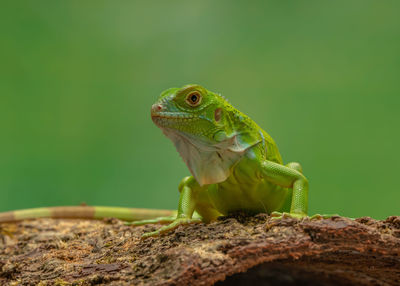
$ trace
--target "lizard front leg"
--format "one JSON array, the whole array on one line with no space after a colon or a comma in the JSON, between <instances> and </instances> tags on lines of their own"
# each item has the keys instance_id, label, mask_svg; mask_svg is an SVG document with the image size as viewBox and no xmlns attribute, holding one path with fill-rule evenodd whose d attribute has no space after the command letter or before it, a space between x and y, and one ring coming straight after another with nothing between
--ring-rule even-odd
<instances>
[{"instance_id":1,"label":"lizard front leg","mask_svg":"<svg viewBox=\"0 0 400 286\"><path fill-rule=\"evenodd\" d=\"M146 233L142 235L142 238L153 237L176 229L179 225L198 223L202 222L201 217L196 215L196 218L193 218L193 213L194 213L197 201L197 195L201 188L198 184L193 177L185 177L182 181L179 187L180 194L180 198L178 206L177 216L171 223L153 232Z\"/></svg>"},{"instance_id":2,"label":"lizard front leg","mask_svg":"<svg viewBox=\"0 0 400 286\"><path fill-rule=\"evenodd\" d=\"M308 204L308 181L302 173L300 165L292 166L286 166L267 160L263 162L262 161L260 169L261 169L260 176L265 179L275 184L288 188L292 188L292 198L290 210L290 214L282 214L277 212L273 212L272 215L276 217L288 216L292 217L301 218L307 216Z\"/></svg>"}]
</instances>

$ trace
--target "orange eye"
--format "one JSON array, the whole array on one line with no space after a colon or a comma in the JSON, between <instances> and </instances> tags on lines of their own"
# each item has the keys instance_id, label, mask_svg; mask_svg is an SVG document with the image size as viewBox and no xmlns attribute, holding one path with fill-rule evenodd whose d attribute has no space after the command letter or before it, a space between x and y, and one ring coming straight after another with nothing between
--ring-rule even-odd
<instances>
[{"instance_id":1,"label":"orange eye","mask_svg":"<svg viewBox=\"0 0 400 286\"><path fill-rule=\"evenodd\" d=\"M195 91L193 92L191 92L187 97L186 101L187 101L189 105L194 106L198 106L196 105L200 104L201 100L201 96L199 92Z\"/></svg>"}]
</instances>

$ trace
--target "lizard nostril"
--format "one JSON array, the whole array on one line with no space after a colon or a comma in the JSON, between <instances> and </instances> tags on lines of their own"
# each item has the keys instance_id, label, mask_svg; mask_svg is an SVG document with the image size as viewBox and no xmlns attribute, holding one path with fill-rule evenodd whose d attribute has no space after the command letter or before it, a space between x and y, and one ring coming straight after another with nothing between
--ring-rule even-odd
<instances>
[{"instance_id":1,"label":"lizard nostril","mask_svg":"<svg viewBox=\"0 0 400 286\"><path fill-rule=\"evenodd\" d=\"M162 111L163 107L161 104L154 104L153 106L152 104L151 111L153 112L157 112L155 113Z\"/></svg>"}]
</instances>

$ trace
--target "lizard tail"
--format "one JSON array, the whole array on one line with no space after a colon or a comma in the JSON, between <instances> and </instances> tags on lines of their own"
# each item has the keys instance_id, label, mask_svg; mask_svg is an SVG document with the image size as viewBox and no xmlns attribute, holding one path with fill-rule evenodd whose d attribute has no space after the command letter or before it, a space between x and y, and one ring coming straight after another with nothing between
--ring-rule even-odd
<instances>
[{"instance_id":1,"label":"lizard tail","mask_svg":"<svg viewBox=\"0 0 400 286\"><path fill-rule=\"evenodd\" d=\"M87 219L117 218L126 221L134 221L151 219L159 217L172 216L176 214L176 211L168 210L133 208L112 207L94 206L61 206L59 207L35 208L0 213L0 222L12 222L26 219L45 218L64 218Z\"/></svg>"}]
</instances>

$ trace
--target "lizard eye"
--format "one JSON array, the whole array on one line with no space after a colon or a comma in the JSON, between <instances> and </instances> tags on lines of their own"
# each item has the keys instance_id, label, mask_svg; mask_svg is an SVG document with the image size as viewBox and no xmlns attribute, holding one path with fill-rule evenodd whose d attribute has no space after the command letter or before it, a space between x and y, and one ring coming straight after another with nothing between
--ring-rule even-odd
<instances>
[{"instance_id":1,"label":"lizard eye","mask_svg":"<svg viewBox=\"0 0 400 286\"><path fill-rule=\"evenodd\" d=\"M186 100L189 105L192 106L196 106L200 104L202 98L199 92L195 91L193 92L192 92L188 95Z\"/></svg>"}]
</instances>

